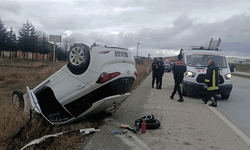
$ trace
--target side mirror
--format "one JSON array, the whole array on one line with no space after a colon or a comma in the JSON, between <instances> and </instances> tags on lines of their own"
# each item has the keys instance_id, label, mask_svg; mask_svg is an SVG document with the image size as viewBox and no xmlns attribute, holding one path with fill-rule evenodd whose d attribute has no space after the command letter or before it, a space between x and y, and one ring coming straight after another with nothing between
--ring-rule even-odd
<instances>
[{"instance_id":1,"label":"side mirror","mask_svg":"<svg viewBox=\"0 0 250 150\"><path fill-rule=\"evenodd\" d=\"M231 64L230 69L231 72L235 72L235 64Z\"/></svg>"}]
</instances>

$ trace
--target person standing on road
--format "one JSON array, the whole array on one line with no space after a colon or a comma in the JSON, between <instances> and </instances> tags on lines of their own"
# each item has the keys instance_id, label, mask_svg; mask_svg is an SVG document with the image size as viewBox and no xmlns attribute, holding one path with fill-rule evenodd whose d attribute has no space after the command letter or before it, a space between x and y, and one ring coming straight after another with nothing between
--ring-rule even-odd
<instances>
[{"instance_id":1,"label":"person standing on road","mask_svg":"<svg viewBox=\"0 0 250 150\"><path fill-rule=\"evenodd\" d=\"M169 97L172 99L174 99L174 95L176 94L176 90L177 92L178 90L179 98L178 102L182 102L184 101L181 91L180 84L182 83L184 76L185 71L186 73L186 68L187 68L186 64L183 60L182 62L182 56L181 52L178 56L178 60L174 62L173 66L173 70L174 80L175 84L174 89L171 96Z\"/></svg>"},{"instance_id":2,"label":"person standing on road","mask_svg":"<svg viewBox=\"0 0 250 150\"><path fill-rule=\"evenodd\" d=\"M158 85L158 81L157 76L158 78L158 74L159 70L158 72L159 67L158 64L159 66L157 58L154 58L154 63L153 61L151 68L152 66L152 88L154 88L154 84L156 79L156 88Z\"/></svg>"},{"instance_id":3,"label":"person standing on road","mask_svg":"<svg viewBox=\"0 0 250 150\"><path fill-rule=\"evenodd\" d=\"M207 101L210 100L213 102L208 106L217 107L217 99L216 101L215 96L216 90L219 90L219 85L218 87L219 81L220 71L218 67L215 64L213 59L210 59L208 62L208 66L206 75L205 80L206 85L207 83L207 88L208 94L206 98L201 100L206 104L207 104Z\"/></svg>"},{"instance_id":4,"label":"person standing on road","mask_svg":"<svg viewBox=\"0 0 250 150\"><path fill-rule=\"evenodd\" d=\"M158 62L159 67L158 74L157 80L158 78L158 87L157 85L156 89L161 89L162 83L162 78L164 74L164 71L165 65L162 59L162 57L159 57L158 61L159 63Z\"/></svg>"}]
</instances>

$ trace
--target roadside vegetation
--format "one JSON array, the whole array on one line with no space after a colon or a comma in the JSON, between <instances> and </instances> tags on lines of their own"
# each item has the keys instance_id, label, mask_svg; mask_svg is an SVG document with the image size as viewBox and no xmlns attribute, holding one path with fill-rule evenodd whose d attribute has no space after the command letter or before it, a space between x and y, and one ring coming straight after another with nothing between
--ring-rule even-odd
<instances>
[{"instance_id":1,"label":"roadside vegetation","mask_svg":"<svg viewBox=\"0 0 250 150\"><path fill-rule=\"evenodd\" d=\"M1 115L0 118L0 150L12 149L10 150L20 149L28 143L35 139L40 138L46 135L53 134L61 132L81 129L88 128L99 128L103 123L104 118L111 115L119 106L119 104L115 106L115 110L108 112L103 112L97 115L67 125L59 126L52 126L45 120L40 116L34 116L30 122L22 117L22 111L18 111L13 108L11 100L12 94L14 90L20 90L26 93L26 86L33 88L59 69L67 63L66 61L57 62L54 66L51 61L35 60L32 61L27 59L12 59L10 65L10 59L6 58L0 58L0 103L1 101L0 110ZM92 134L81 136L79 136L75 133L70 133L53 138L49 138L40 144L31 146L26 149L45 149L50 150L61 149L68 150L77 149L80 143L86 140ZM133 85L133 89L142 81L146 78L148 74L152 70L147 70L151 63L151 61L139 60L137 62L136 68L138 72L138 76ZM17 132L22 125L23 129Z\"/></svg>"},{"instance_id":2,"label":"roadside vegetation","mask_svg":"<svg viewBox=\"0 0 250 150\"><path fill-rule=\"evenodd\" d=\"M235 64L236 71L245 72L246 72L250 73L250 64ZM231 65L231 64L230 63L230 65Z\"/></svg>"},{"instance_id":3,"label":"roadside vegetation","mask_svg":"<svg viewBox=\"0 0 250 150\"><path fill-rule=\"evenodd\" d=\"M235 69L236 67L235 71L243 72L250 73L250 64L235 64ZM250 76L244 75L233 73L231 74L234 76L241 77L245 78L250 79ZM231 66L231 64L228 65Z\"/></svg>"}]
</instances>

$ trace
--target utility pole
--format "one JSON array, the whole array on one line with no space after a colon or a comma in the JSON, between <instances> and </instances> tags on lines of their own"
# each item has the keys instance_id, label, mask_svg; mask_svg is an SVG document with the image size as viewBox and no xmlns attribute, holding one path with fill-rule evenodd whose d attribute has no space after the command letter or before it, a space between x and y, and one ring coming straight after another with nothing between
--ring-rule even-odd
<instances>
[{"instance_id":1,"label":"utility pole","mask_svg":"<svg viewBox=\"0 0 250 150\"><path fill-rule=\"evenodd\" d=\"M137 59L138 57L138 52L139 44L141 43L137 43Z\"/></svg>"}]
</instances>

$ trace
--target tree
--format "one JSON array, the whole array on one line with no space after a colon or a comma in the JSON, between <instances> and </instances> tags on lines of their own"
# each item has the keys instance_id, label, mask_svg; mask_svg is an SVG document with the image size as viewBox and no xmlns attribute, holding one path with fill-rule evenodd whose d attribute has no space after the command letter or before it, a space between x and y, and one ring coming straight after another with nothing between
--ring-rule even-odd
<instances>
[{"instance_id":1,"label":"tree","mask_svg":"<svg viewBox=\"0 0 250 150\"><path fill-rule=\"evenodd\" d=\"M10 31L7 32L7 43L6 50L10 52L10 56L9 56L11 59L11 52L14 51L17 53L17 42L16 35L13 31L12 26L10 30Z\"/></svg>"},{"instance_id":2,"label":"tree","mask_svg":"<svg viewBox=\"0 0 250 150\"><path fill-rule=\"evenodd\" d=\"M44 54L48 54L50 51L49 46L48 39L47 35L43 32L41 34L37 35L39 38L39 51L37 51L41 54L43 54L43 61L45 59L44 56Z\"/></svg>"},{"instance_id":3,"label":"tree","mask_svg":"<svg viewBox=\"0 0 250 150\"><path fill-rule=\"evenodd\" d=\"M6 48L7 36L7 32L5 26L4 28L4 24L2 20L0 18L0 57L3 49L4 51Z\"/></svg>"},{"instance_id":4,"label":"tree","mask_svg":"<svg viewBox=\"0 0 250 150\"><path fill-rule=\"evenodd\" d=\"M67 51L70 47L71 46L75 43L75 42L74 38L66 37L64 39L63 37L61 44L60 43L61 48L63 51Z\"/></svg>"},{"instance_id":5,"label":"tree","mask_svg":"<svg viewBox=\"0 0 250 150\"><path fill-rule=\"evenodd\" d=\"M35 29L31 22L27 21L26 23L22 24L22 27L20 28L18 40L18 45L19 49L23 52L32 52L32 59L33 61L33 56L34 52L37 52L38 50L38 38L36 34ZM25 54L24 57L25 59ZM28 58L28 55L27 56Z\"/></svg>"},{"instance_id":6,"label":"tree","mask_svg":"<svg viewBox=\"0 0 250 150\"><path fill-rule=\"evenodd\" d=\"M63 51L61 48L57 48L56 51L57 60L64 61L68 60L67 59L67 51Z\"/></svg>"}]
</instances>

